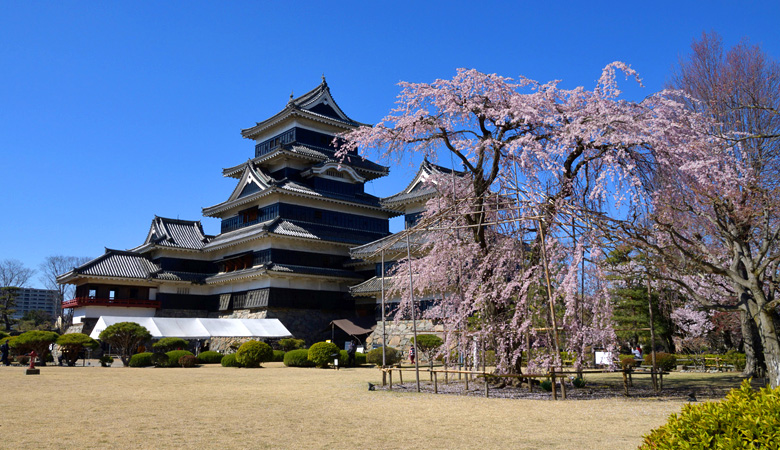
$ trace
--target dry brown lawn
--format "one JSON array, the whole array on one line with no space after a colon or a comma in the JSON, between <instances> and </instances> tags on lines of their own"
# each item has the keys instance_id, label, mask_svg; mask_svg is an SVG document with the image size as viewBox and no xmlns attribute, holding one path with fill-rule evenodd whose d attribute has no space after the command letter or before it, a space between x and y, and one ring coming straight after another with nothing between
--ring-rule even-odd
<instances>
[{"instance_id":1,"label":"dry brown lawn","mask_svg":"<svg viewBox=\"0 0 780 450\"><path fill-rule=\"evenodd\" d=\"M17 449L343 449L371 448L384 449L632 449L640 444L642 435L665 422L669 414L680 411L683 400L635 399L621 398L571 401L517 400L367 390L368 382L378 383L381 375L377 369L363 368L328 370L284 367L281 363L269 363L262 369L241 369L210 366L186 369L71 367L42 367L40 376L25 375L22 367L0 367L2 418L0 422L0 448Z\"/></svg>"}]
</instances>

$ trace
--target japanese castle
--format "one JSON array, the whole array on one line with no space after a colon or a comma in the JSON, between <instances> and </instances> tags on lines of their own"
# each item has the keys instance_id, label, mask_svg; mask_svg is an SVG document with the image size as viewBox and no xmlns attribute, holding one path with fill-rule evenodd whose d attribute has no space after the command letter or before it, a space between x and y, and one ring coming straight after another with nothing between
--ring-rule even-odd
<instances>
[{"instance_id":1,"label":"japanese castle","mask_svg":"<svg viewBox=\"0 0 780 450\"><path fill-rule=\"evenodd\" d=\"M223 176L236 179L236 186L224 202L201 209L205 217L221 218L221 231L215 236L205 234L201 222L155 217L142 244L129 250L106 250L105 254L58 277L58 282L76 285L75 298L64 301L62 307L73 309L75 327L88 334L100 316L220 318L278 318L294 336L311 342L330 335L328 324L340 318L374 321L377 310L377 259L350 255L350 248L360 248L364 254L371 244L389 236L389 218L407 213L407 224L415 220L430 189L422 187L426 175L437 168L426 161L411 184L402 192L384 200L365 193L363 183L387 175L389 168L364 159L353 152L344 162L335 158L334 138L340 133L365 125L348 117L334 101L324 77L320 85L300 97L292 98L279 113L242 131L242 137L256 141L253 158L222 171Z\"/></svg>"}]
</instances>

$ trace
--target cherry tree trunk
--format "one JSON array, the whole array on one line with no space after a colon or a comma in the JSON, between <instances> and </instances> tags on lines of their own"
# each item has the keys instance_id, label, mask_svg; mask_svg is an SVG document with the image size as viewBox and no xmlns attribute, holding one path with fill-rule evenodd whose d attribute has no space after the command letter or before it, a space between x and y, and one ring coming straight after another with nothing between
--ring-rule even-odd
<instances>
[{"instance_id":1,"label":"cherry tree trunk","mask_svg":"<svg viewBox=\"0 0 780 450\"><path fill-rule=\"evenodd\" d=\"M772 312L761 309L758 313L756 319L758 330L763 348L764 361L766 366L766 376L772 388L777 388L780 384L780 343L778 339L777 329Z\"/></svg>"},{"instance_id":2,"label":"cherry tree trunk","mask_svg":"<svg viewBox=\"0 0 780 450\"><path fill-rule=\"evenodd\" d=\"M763 367L760 355L762 350L761 345L761 340L755 322L750 318L750 314L747 311L740 309L739 313L742 337L743 339L743 348L746 358L745 367L743 372L743 376L748 377L754 377L758 375L759 369Z\"/></svg>"}]
</instances>

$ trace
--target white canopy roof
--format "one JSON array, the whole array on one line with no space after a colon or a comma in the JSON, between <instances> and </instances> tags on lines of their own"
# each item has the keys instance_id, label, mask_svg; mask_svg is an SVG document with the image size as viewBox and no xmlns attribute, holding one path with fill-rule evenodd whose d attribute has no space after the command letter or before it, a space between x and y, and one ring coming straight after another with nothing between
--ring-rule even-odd
<instances>
[{"instance_id":1,"label":"white canopy roof","mask_svg":"<svg viewBox=\"0 0 780 450\"><path fill-rule=\"evenodd\" d=\"M94 339L98 339L99 334L109 326L121 322L133 322L145 327L151 334L154 339L166 337L177 337L187 339L207 339L213 337L239 337L278 338L291 337L292 335L278 319L226 319L204 318L170 318L148 317L100 316L90 336Z\"/></svg>"}]
</instances>

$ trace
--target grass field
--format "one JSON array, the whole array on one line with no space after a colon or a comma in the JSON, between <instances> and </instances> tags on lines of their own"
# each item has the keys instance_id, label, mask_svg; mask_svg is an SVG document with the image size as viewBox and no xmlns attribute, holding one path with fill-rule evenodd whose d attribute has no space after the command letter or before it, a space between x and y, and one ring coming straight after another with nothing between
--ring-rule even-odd
<instances>
[{"instance_id":1,"label":"grass field","mask_svg":"<svg viewBox=\"0 0 780 450\"><path fill-rule=\"evenodd\" d=\"M25 375L23 367L0 367L2 418L0 425L0 448L15 449L352 449L364 448L411 449L511 448L516 449L632 449L640 444L642 435L665 422L670 413L678 412L685 402L679 399L630 399L622 398L566 401L497 399L391 391L368 391L368 382L379 383L382 377L376 368L357 368L334 370L287 368L280 363L268 363L262 369L242 369L208 366L186 369L71 367L42 367L40 376ZM712 384L716 377L700 373L696 383Z\"/></svg>"}]
</instances>

